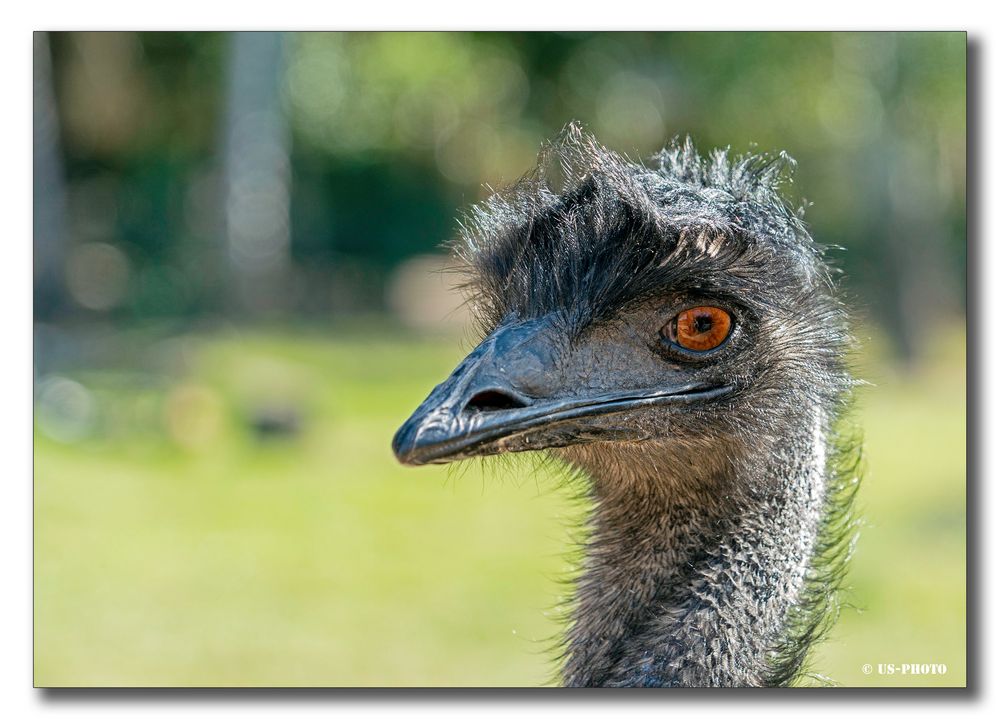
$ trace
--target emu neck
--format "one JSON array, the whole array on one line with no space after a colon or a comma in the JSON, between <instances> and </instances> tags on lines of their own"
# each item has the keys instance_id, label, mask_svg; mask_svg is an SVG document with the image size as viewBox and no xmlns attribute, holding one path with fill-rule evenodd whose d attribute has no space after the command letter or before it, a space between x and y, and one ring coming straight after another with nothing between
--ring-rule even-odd
<instances>
[{"instance_id":1,"label":"emu neck","mask_svg":"<svg viewBox=\"0 0 1000 719\"><path fill-rule=\"evenodd\" d=\"M642 445L622 446L616 460L597 459L593 444L564 455L591 475L595 505L583 576L578 584L576 612L568 640L568 657L563 672L566 686L761 686L773 683L770 658L784 636L789 614L798 602L820 521L824 494L824 441L819 420L799 437L790 439L764 466L742 471L721 465L698 477L676 462L675 453Z\"/></svg>"}]
</instances>

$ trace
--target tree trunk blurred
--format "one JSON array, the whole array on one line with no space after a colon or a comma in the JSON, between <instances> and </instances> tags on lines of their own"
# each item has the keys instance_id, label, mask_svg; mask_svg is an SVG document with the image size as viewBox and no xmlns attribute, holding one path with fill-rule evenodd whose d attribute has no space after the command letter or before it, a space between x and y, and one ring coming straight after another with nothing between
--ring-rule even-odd
<instances>
[{"instance_id":1,"label":"tree trunk blurred","mask_svg":"<svg viewBox=\"0 0 1000 719\"><path fill-rule=\"evenodd\" d=\"M284 61L284 43L281 33L263 32L232 32L224 140L224 208L228 294L230 305L237 311L259 314L286 309L290 298L290 228L289 209L291 174L289 152L290 140L281 95Z\"/></svg>"},{"instance_id":2,"label":"tree trunk blurred","mask_svg":"<svg viewBox=\"0 0 1000 719\"><path fill-rule=\"evenodd\" d=\"M36 31L33 38L33 178L34 315L36 319L45 320L57 314L65 305L65 291L63 271L67 242L66 205L65 188L59 141L59 123L52 81L51 56L48 33Z\"/></svg>"},{"instance_id":3,"label":"tree trunk blurred","mask_svg":"<svg viewBox=\"0 0 1000 719\"><path fill-rule=\"evenodd\" d=\"M934 126L921 121L915 113L919 88L914 81L913 70L920 59L912 55L919 50L890 35L885 37L882 44L886 51L878 71L868 71L867 77L883 99L879 129L860 150L870 209L869 242L877 238L877 275L871 278L874 301L875 321L888 332L896 356L904 367L913 367L926 347L926 330L963 311L960 302L961 290L956 284L947 242L948 230L944 223L947 212L938 181L943 171Z\"/></svg>"}]
</instances>

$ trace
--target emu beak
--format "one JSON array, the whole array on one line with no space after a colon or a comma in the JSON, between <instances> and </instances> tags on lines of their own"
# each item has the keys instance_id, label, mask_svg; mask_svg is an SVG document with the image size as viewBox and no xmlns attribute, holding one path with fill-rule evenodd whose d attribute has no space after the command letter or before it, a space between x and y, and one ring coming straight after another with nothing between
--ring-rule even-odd
<instances>
[{"instance_id":1,"label":"emu beak","mask_svg":"<svg viewBox=\"0 0 1000 719\"><path fill-rule=\"evenodd\" d=\"M623 429L600 425L600 418L653 406L688 404L713 398L729 392L731 387L709 387L696 383L679 383L654 388L579 395L566 391L557 360L557 337L550 322L544 319L500 327L475 348L442 384L438 385L396 433L391 446L398 460L407 466L449 462L469 457L563 446L601 439L611 439Z\"/></svg>"}]
</instances>

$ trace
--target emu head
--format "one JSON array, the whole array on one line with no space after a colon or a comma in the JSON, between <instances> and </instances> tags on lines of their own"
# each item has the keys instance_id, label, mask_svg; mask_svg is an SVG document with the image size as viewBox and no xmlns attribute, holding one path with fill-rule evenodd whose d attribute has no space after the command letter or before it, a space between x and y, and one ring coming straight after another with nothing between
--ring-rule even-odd
<instances>
[{"instance_id":1,"label":"emu head","mask_svg":"<svg viewBox=\"0 0 1000 719\"><path fill-rule=\"evenodd\" d=\"M848 380L840 364L845 336L842 312L833 298L830 275L798 214L779 197L776 189L792 162L787 156L730 158L721 150L702 160L689 141L666 148L647 167L629 162L571 125L557 141L543 150L535 171L471 211L456 249L468 272L466 289L484 339L429 396L397 432L392 445L400 462L416 465L508 452L554 448L572 463L613 473L631 458L657 458L677 464L688 476L711 475L726 466L752 465L768 453L785 451L808 428L809 437L828 428L815 426L816 411L835 401Z\"/></svg>"}]
</instances>

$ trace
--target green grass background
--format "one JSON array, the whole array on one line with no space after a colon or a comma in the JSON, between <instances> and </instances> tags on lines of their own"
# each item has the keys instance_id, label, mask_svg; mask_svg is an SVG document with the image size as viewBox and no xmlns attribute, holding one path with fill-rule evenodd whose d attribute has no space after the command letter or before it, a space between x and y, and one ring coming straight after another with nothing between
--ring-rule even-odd
<instances>
[{"instance_id":1,"label":"green grass background","mask_svg":"<svg viewBox=\"0 0 1000 719\"><path fill-rule=\"evenodd\" d=\"M556 667L551 645L561 626L555 607L565 588L571 534L585 508L573 503L557 476L471 462L460 469L398 467L388 447L393 431L463 354L457 340L343 330L326 334L241 332L179 338L181 365L163 376L107 370L68 373L93 391L101 411L100 429L81 443L60 444L36 429L34 529L35 683L41 686L332 686L533 686L550 682ZM856 417L866 436L867 471L858 501L866 521L849 578L849 601L831 638L814 653L813 669L845 686L962 686L965 682L965 338L951 333L922 364L903 374L879 354L877 342L867 342L860 373L875 384L861 391ZM256 441L244 421L250 407L281 400L301 408L304 429L295 439ZM862 664L945 663L944 676L865 675Z\"/></svg>"}]
</instances>

